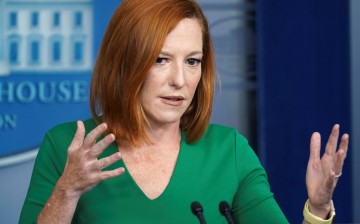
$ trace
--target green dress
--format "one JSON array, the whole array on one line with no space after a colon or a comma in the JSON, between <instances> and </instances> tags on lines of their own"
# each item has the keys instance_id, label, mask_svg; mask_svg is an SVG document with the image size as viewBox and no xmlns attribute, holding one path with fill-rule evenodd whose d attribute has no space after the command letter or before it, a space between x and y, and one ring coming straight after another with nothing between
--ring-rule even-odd
<instances>
[{"instance_id":1,"label":"green dress","mask_svg":"<svg viewBox=\"0 0 360 224\"><path fill-rule=\"evenodd\" d=\"M207 223L226 223L225 219L220 213L218 207L220 202L224 200L228 202L232 209L232 214L236 223L289 223L274 199L268 183L266 174L257 157L244 138L234 129L218 125L210 124L202 138L194 144L188 144L184 132L182 134L180 150L173 174L167 187L159 197L153 200L149 199L141 190L128 172L118 177L101 182L89 192L83 194L78 202L72 223L97 223L106 224L117 223L122 224L133 223L177 223L182 224L199 223L197 217L192 214L190 206L193 201L197 201L201 203ZM59 125L52 129L46 134L36 159L30 184L20 217L20 223L33 223L48 199L57 181L63 172L66 161L68 147L76 131L76 121ZM101 158L115 153L118 149L114 142L102 153ZM86 120L85 125L87 133L96 127L94 120ZM112 169L122 166L126 168L125 164L120 160L106 169Z\"/></svg>"}]
</instances>

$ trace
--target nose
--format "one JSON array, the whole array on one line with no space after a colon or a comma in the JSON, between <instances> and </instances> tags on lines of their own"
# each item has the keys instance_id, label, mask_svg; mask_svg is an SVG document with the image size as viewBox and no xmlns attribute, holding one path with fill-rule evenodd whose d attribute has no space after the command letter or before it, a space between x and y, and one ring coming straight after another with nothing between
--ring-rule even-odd
<instances>
[{"instance_id":1,"label":"nose","mask_svg":"<svg viewBox=\"0 0 360 224\"><path fill-rule=\"evenodd\" d=\"M185 71L186 73L183 63L173 63L173 64L170 76L170 85L177 89L181 88L184 86L186 81L185 76Z\"/></svg>"}]
</instances>

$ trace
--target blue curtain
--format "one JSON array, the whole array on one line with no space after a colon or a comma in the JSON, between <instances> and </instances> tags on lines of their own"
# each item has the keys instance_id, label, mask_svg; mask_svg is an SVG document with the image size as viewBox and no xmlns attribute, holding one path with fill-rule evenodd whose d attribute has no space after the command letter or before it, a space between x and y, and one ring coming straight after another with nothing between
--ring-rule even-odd
<instances>
[{"instance_id":1,"label":"blue curtain","mask_svg":"<svg viewBox=\"0 0 360 224\"><path fill-rule=\"evenodd\" d=\"M340 123L342 132L350 132L350 85L349 40L349 1L307 0L299 1L277 0L257 0L257 54L259 126L259 153L268 173L270 184L277 200L291 223L301 223L303 206L307 196L305 182L305 174L309 152L309 140L313 131L319 131L322 135L322 141L325 145L333 123ZM343 174L336 189L334 199L337 214L335 222L346 223L352 222L351 155L351 149L346 160Z\"/></svg>"}]
</instances>

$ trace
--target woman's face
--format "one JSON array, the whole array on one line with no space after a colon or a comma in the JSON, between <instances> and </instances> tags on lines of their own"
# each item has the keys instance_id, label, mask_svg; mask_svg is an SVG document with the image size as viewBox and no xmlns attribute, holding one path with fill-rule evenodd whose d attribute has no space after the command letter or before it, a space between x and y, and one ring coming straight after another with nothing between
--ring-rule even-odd
<instances>
[{"instance_id":1,"label":"woman's face","mask_svg":"<svg viewBox=\"0 0 360 224\"><path fill-rule=\"evenodd\" d=\"M189 106L192 100L201 76L201 62L203 54L202 49L202 33L200 25L197 19L183 19L169 34L166 38L160 54L152 67L149 71L142 87L141 94L141 103L146 116L151 126L156 126L179 122L181 117Z\"/></svg>"}]
</instances>

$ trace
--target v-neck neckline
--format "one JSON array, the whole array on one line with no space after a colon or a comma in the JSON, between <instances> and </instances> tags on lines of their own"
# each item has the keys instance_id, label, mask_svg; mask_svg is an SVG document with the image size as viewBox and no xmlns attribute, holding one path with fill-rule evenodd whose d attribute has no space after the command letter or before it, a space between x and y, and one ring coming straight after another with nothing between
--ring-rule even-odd
<instances>
[{"instance_id":1,"label":"v-neck neckline","mask_svg":"<svg viewBox=\"0 0 360 224\"><path fill-rule=\"evenodd\" d=\"M181 135L180 146L178 154L173 171L169 180L166 186L163 191L160 195L153 199L149 198L140 187L135 180L131 174L128 170L126 164L122 159L122 164L124 165L125 171L124 175L125 175L130 179L131 183L139 194L148 201L153 202L161 200L162 196L163 198L169 190L170 187L170 190L172 186L176 180L174 180L177 174L179 169L179 164L181 163L182 153L183 155L184 142L186 142L186 136L183 130L181 130ZM121 153L121 148L117 146L116 147Z\"/></svg>"}]
</instances>

